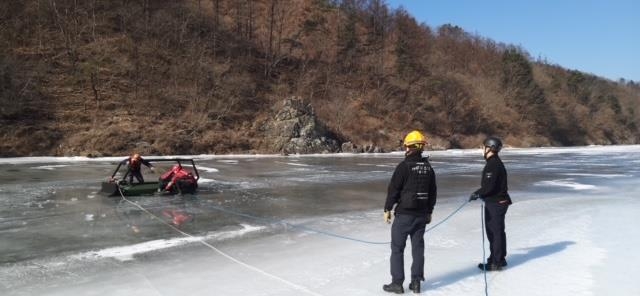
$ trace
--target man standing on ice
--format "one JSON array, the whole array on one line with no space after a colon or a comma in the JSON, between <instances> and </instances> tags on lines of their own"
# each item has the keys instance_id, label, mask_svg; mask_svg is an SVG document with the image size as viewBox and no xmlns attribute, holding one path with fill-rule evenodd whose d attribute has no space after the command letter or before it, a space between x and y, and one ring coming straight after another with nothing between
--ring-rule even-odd
<instances>
[{"instance_id":1,"label":"man standing on ice","mask_svg":"<svg viewBox=\"0 0 640 296\"><path fill-rule=\"evenodd\" d=\"M512 202L508 193L507 174L505 167L498 154L503 145L500 139L495 137L488 137L483 141L484 151L483 151L486 164L482 172L481 187L470 195L469 202L480 198L485 202L484 209L485 227L490 246L490 254L486 264L480 263L477 267L483 270L490 271L500 270L508 264L505 259L507 252L506 248L505 217L509 206Z\"/></svg>"},{"instance_id":2,"label":"man standing on ice","mask_svg":"<svg viewBox=\"0 0 640 296\"><path fill-rule=\"evenodd\" d=\"M412 250L411 281L409 287L414 293L420 293L420 285L424 278L424 236L426 225L431 222L431 216L436 202L437 192L435 174L427 158L421 155L427 142L423 134L418 131L412 131L404 139L403 145L405 149L405 159L397 165L391 179L384 208L384 219L386 223L391 223L391 211L395 205L395 217L391 231L391 248L390 267L392 282L382 287L384 291L395 293L404 293L403 284L405 278L404 269L404 251L408 235L411 239Z\"/></svg>"},{"instance_id":3,"label":"man standing on ice","mask_svg":"<svg viewBox=\"0 0 640 296\"><path fill-rule=\"evenodd\" d=\"M143 164L149 168L154 172L154 166L148 161L141 157L139 153L133 153L130 157L125 159L121 161L121 165L128 164L129 171L128 172L129 179L129 183L133 183L134 176L140 184L144 183L144 179L141 172L141 165Z\"/></svg>"}]
</instances>

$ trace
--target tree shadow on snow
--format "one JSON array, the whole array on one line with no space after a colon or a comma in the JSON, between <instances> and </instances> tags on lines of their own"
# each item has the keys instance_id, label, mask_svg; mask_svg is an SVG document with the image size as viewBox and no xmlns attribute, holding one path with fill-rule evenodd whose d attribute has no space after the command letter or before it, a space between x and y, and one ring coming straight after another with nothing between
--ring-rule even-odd
<instances>
[{"instance_id":1,"label":"tree shadow on snow","mask_svg":"<svg viewBox=\"0 0 640 296\"><path fill-rule=\"evenodd\" d=\"M523 248L518 250L525 250L526 252L507 256L508 267L504 272L509 271L507 270L518 266L535 259L544 257L563 251L569 246L576 243L572 241L564 241L551 244L528 248ZM482 271L477 268L475 265L459 271L455 271L432 278L428 278L424 286L425 290L430 289L435 289L455 283L466 278L482 274Z\"/></svg>"}]
</instances>

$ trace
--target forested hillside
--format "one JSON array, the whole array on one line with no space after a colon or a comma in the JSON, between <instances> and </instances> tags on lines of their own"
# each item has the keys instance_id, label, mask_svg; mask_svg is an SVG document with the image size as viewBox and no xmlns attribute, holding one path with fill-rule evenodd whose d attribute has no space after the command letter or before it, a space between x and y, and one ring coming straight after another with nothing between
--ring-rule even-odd
<instances>
[{"instance_id":1,"label":"forested hillside","mask_svg":"<svg viewBox=\"0 0 640 296\"><path fill-rule=\"evenodd\" d=\"M403 135L414 128L427 133L434 148L476 147L486 134L502 136L508 145L517 147L601 144L628 144L640 142L640 83L632 81L612 81L534 59L523 49L466 32L452 24L434 28L419 23L406 11L389 9L382 0L182 0L26 0L0 1L0 156L53 155L121 155L136 151L147 154L252 153L281 153L273 146L269 122L277 115L279 102L293 97L310 104L318 121L338 143L351 142L359 146L372 145L388 150L396 149Z\"/></svg>"}]
</instances>

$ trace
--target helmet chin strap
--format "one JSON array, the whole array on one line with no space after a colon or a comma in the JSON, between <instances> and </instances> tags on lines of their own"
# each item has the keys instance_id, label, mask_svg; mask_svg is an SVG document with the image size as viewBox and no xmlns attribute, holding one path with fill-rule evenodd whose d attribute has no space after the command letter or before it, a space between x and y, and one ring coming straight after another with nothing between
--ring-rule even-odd
<instances>
[{"instance_id":1,"label":"helmet chin strap","mask_svg":"<svg viewBox=\"0 0 640 296\"><path fill-rule=\"evenodd\" d=\"M423 150L411 148L406 148L405 155L406 156L412 155L418 153L422 151Z\"/></svg>"}]
</instances>

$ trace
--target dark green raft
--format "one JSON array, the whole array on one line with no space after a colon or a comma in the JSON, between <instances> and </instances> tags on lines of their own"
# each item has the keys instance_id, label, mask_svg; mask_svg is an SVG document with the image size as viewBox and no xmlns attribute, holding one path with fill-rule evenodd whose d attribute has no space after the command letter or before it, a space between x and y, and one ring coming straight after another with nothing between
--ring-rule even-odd
<instances>
[{"instance_id":1,"label":"dark green raft","mask_svg":"<svg viewBox=\"0 0 640 296\"><path fill-rule=\"evenodd\" d=\"M125 173L120 179L116 177L123 166L122 161L117 167L108 181L103 181L101 185L101 193L110 196L135 196L161 194L191 193L195 193L197 187L197 183L190 184L179 182L173 191L160 193L161 190L160 181L137 183L132 184L126 181L129 171L128 166L124 166ZM169 159L145 159L156 166L159 163L166 163L169 165L178 164L184 167L188 166L196 181L199 179L199 175L193 159L175 158Z\"/></svg>"}]
</instances>

